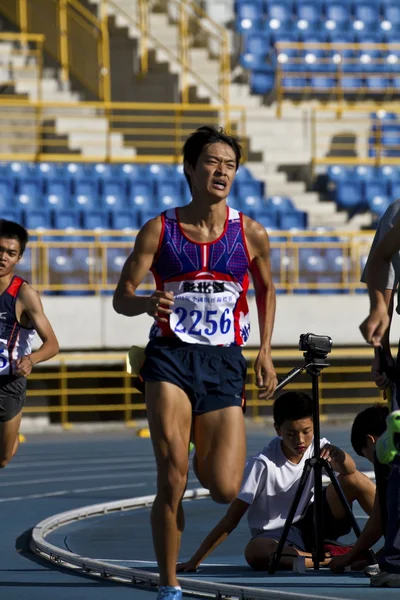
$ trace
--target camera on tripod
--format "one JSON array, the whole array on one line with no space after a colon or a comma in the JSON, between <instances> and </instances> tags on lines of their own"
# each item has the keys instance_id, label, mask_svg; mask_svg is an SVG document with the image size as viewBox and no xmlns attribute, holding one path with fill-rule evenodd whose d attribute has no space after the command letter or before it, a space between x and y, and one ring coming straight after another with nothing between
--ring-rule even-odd
<instances>
[{"instance_id":1,"label":"camera on tripod","mask_svg":"<svg viewBox=\"0 0 400 600\"><path fill-rule=\"evenodd\" d=\"M304 351L305 353L305 357L309 359L326 359L327 355L331 352L332 344L332 339L328 336L318 335L311 333L306 334L301 334L299 341L299 350Z\"/></svg>"}]
</instances>

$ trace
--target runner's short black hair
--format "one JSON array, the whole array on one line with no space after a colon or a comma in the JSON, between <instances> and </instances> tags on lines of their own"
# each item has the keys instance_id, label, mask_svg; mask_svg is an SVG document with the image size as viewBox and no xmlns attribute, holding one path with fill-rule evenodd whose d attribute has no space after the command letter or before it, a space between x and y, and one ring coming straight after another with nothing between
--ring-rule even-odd
<instances>
[{"instance_id":1,"label":"runner's short black hair","mask_svg":"<svg viewBox=\"0 0 400 600\"><path fill-rule=\"evenodd\" d=\"M242 154L241 147L237 139L233 136L227 133L221 128L218 129L211 126L204 126L199 128L190 135L183 146L183 160L195 168L199 157L204 147L208 146L215 143L223 143L231 147L235 153L236 161L236 170L238 169ZM187 182L191 191L191 184L189 176L184 172Z\"/></svg>"},{"instance_id":2,"label":"runner's short black hair","mask_svg":"<svg viewBox=\"0 0 400 600\"><path fill-rule=\"evenodd\" d=\"M22 256L25 250L26 246L28 242L28 233L26 229L22 226L16 222L10 221L4 219L0 219L0 238L13 239L18 240L20 247L20 256Z\"/></svg>"},{"instance_id":3,"label":"runner's short black hair","mask_svg":"<svg viewBox=\"0 0 400 600\"><path fill-rule=\"evenodd\" d=\"M351 432L351 441L354 451L360 456L364 456L362 450L367 447L367 436L372 435L378 437L382 435L385 431L387 426L386 419L389 414L389 410L386 404L381 403L377 403L360 412L354 420Z\"/></svg>"},{"instance_id":4,"label":"runner's short black hair","mask_svg":"<svg viewBox=\"0 0 400 600\"><path fill-rule=\"evenodd\" d=\"M309 417L312 418L313 412L312 398L307 393L291 391L283 394L276 399L273 406L273 411L274 423L279 427L287 420L292 421Z\"/></svg>"}]
</instances>

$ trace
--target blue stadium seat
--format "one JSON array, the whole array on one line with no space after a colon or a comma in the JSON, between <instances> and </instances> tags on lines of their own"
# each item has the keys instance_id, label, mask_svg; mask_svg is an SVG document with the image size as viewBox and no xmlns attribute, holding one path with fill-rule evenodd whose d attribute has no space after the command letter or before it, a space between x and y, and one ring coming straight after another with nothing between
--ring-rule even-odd
<instances>
[{"instance_id":1,"label":"blue stadium seat","mask_svg":"<svg viewBox=\"0 0 400 600\"><path fill-rule=\"evenodd\" d=\"M361 165L353 169L350 176L355 178L361 181L366 181L366 182L375 180L379 175L375 168L371 166L367 165Z\"/></svg>"},{"instance_id":2,"label":"blue stadium seat","mask_svg":"<svg viewBox=\"0 0 400 600\"><path fill-rule=\"evenodd\" d=\"M124 211L111 214L111 224L113 229L118 230L134 230L139 228L140 226L139 216L137 212Z\"/></svg>"},{"instance_id":3,"label":"blue stadium seat","mask_svg":"<svg viewBox=\"0 0 400 600\"><path fill-rule=\"evenodd\" d=\"M249 181L254 180L254 178L250 170L246 167L242 165L241 165L237 171L235 177L235 181Z\"/></svg>"},{"instance_id":4,"label":"blue stadium seat","mask_svg":"<svg viewBox=\"0 0 400 600\"><path fill-rule=\"evenodd\" d=\"M176 170L171 169L170 165L159 164L153 163L145 166L145 173L144 177L152 179L155 181L164 180L170 180L176 174Z\"/></svg>"},{"instance_id":5,"label":"blue stadium seat","mask_svg":"<svg viewBox=\"0 0 400 600\"><path fill-rule=\"evenodd\" d=\"M15 268L16 274L25 279L29 282L32 282L32 248L28 246L20 260L17 264ZM10 220L15 220L13 219L7 219ZM19 222L18 220L14 222Z\"/></svg>"},{"instance_id":6,"label":"blue stadium seat","mask_svg":"<svg viewBox=\"0 0 400 600\"><path fill-rule=\"evenodd\" d=\"M52 225L51 224L51 215L50 211L42 209L38 209L34 208L33 209L29 208L25 213L24 222L27 229L33 230L37 230L50 229Z\"/></svg>"},{"instance_id":7,"label":"blue stadium seat","mask_svg":"<svg viewBox=\"0 0 400 600\"><path fill-rule=\"evenodd\" d=\"M126 209L128 204L127 195L127 188L125 180L115 179L109 179L101 183L102 194L101 203L102 208L106 210L118 211Z\"/></svg>"},{"instance_id":8,"label":"blue stadium seat","mask_svg":"<svg viewBox=\"0 0 400 600\"><path fill-rule=\"evenodd\" d=\"M400 180L400 167L395 166L391 165L386 165L378 167L379 176L383 179L384 179L390 182L398 180Z\"/></svg>"},{"instance_id":9,"label":"blue stadium seat","mask_svg":"<svg viewBox=\"0 0 400 600\"><path fill-rule=\"evenodd\" d=\"M115 274L119 275L130 253L130 249L120 248L107 248L107 268L109 273Z\"/></svg>"},{"instance_id":10,"label":"blue stadium seat","mask_svg":"<svg viewBox=\"0 0 400 600\"><path fill-rule=\"evenodd\" d=\"M9 209L5 208L1 208L0 218L18 223L22 225L24 225L23 211L19 210Z\"/></svg>"},{"instance_id":11,"label":"blue stadium seat","mask_svg":"<svg viewBox=\"0 0 400 600\"><path fill-rule=\"evenodd\" d=\"M376 196L367 198L368 202L369 209L380 218L385 212L391 203L390 199L388 195L378 195Z\"/></svg>"},{"instance_id":12,"label":"blue stadium seat","mask_svg":"<svg viewBox=\"0 0 400 600\"><path fill-rule=\"evenodd\" d=\"M315 75L310 76L310 83L312 88L317 91L326 91L331 92L337 85L337 80L334 76Z\"/></svg>"},{"instance_id":13,"label":"blue stadium seat","mask_svg":"<svg viewBox=\"0 0 400 600\"><path fill-rule=\"evenodd\" d=\"M240 181L240 180L234 183L235 188L235 192L241 205L242 205L244 209L262 209L264 187L262 182L257 180L247 181Z\"/></svg>"},{"instance_id":14,"label":"blue stadium seat","mask_svg":"<svg viewBox=\"0 0 400 600\"><path fill-rule=\"evenodd\" d=\"M37 176L43 180L41 181L45 181L57 179L64 179L66 178L64 165L62 164L51 162L40 162L37 166Z\"/></svg>"},{"instance_id":15,"label":"blue stadium seat","mask_svg":"<svg viewBox=\"0 0 400 600\"><path fill-rule=\"evenodd\" d=\"M278 213L271 211L257 211L252 217L256 220L267 229L278 229Z\"/></svg>"},{"instance_id":16,"label":"blue stadium seat","mask_svg":"<svg viewBox=\"0 0 400 600\"><path fill-rule=\"evenodd\" d=\"M322 5L314 1L309 1L297 4L297 27L301 30L311 30L314 28L319 28L322 17Z\"/></svg>"},{"instance_id":17,"label":"blue stadium seat","mask_svg":"<svg viewBox=\"0 0 400 600\"><path fill-rule=\"evenodd\" d=\"M289 198L281 196L273 196L267 199L265 206L266 209L272 212L295 212L295 208L292 201Z\"/></svg>"},{"instance_id":18,"label":"blue stadium seat","mask_svg":"<svg viewBox=\"0 0 400 600\"><path fill-rule=\"evenodd\" d=\"M303 229L307 227L307 213L300 211L294 211L292 212L280 212L278 221L279 223L280 229L284 230L299 229Z\"/></svg>"},{"instance_id":19,"label":"blue stadium seat","mask_svg":"<svg viewBox=\"0 0 400 600\"><path fill-rule=\"evenodd\" d=\"M342 89L346 91L351 91L357 93L364 87L364 79L361 77L359 77L347 75L342 77L341 82Z\"/></svg>"},{"instance_id":20,"label":"blue stadium seat","mask_svg":"<svg viewBox=\"0 0 400 600\"><path fill-rule=\"evenodd\" d=\"M51 270L58 274L65 274L74 272L75 269L74 262L67 249L59 248L49 248L49 254L48 252L50 272Z\"/></svg>"},{"instance_id":21,"label":"blue stadium seat","mask_svg":"<svg viewBox=\"0 0 400 600\"><path fill-rule=\"evenodd\" d=\"M346 167L338 165L333 165L328 167L327 175L329 179L336 182L337 181L346 180L351 179L354 175L354 167Z\"/></svg>"},{"instance_id":22,"label":"blue stadium seat","mask_svg":"<svg viewBox=\"0 0 400 600\"><path fill-rule=\"evenodd\" d=\"M338 181L336 185L336 201L339 207L347 209L351 209L356 208L362 206L363 198L362 182L358 180L352 180L348 181Z\"/></svg>"},{"instance_id":23,"label":"blue stadium seat","mask_svg":"<svg viewBox=\"0 0 400 600\"><path fill-rule=\"evenodd\" d=\"M250 70L255 69L260 71L269 72L272 67L266 62L265 57L247 52L240 55L240 62L243 68Z\"/></svg>"},{"instance_id":24,"label":"blue stadium seat","mask_svg":"<svg viewBox=\"0 0 400 600\"><path fill-rule=\"evenodd\" d=\"M172 181L161 181L161 180L156 183L156 198L158 205L161 209L161 210L165 210L174 206L180 206L184 204L184 199L183 197L181 183Z\"/></svg>"},{"instance_id":25,"label":"blue stadium seat","mask_svg":"<svg viewBox=\"0 0 400 600\"><path fill-rule=\"evenodd\" d=\"M65 177L71 180L71 179L75 181L79 179L85 179L90 177L90 171L85 163L67 163L64 168Z\"/></svg>"},{"instance_id":26,"label":"blue stadium seat","mask_svg":"<svg viewBox=\"0 0 400 600\"><path fill-rule=\"evenodd\" d=\"M262 22L263 13L261 5L254 1L248 1L240 3L237 8L237 14L236 29L240 32L245 32L251 30L259 30Z\"/></svg>"},{"instance_id":27,"label":"blue stadium seat","mask_svg":"<svg viewBox=\"0 0 400 600\"><path fill-rule=\"evenodd\" d=\"M357 30L366 30L370 31L376 29L380 22L380 11L378 3L374 0L366 1L364 0L363 2L354 4L354 15L353 28Z\"/></svg>"},{"instance_id":28,"label":"blue stadium seat","mask_svg":"<svg viewBox=\"0 0 400 600\"><path fill-rule=\"evenodd\" d=\"M386 181L381 179L377 180L372 180L367 182L364 189L364 197L369 205L375 197L386 197L388 194L388 185Z\"/></svg>"},{"instance_id":29,"label":"blue stadium seat","mask_svg":"<svg viewBox=\"0 0 400 600\"><path fill-rule=\"evenodd\" d=\"M53 212L53 220L54 228L62 230L73 229L79 229L81 226L80 217L80 213L76 210L65 210L61 209Z\"/></svg>"},{"instance_id":30,"label":"blue stadium seat","mask_svg":"<svg viewBox=\"0 0 400 600\"><path fill-rule=\"evenodd\" d=\"M369 94L382 94L386 93L392 84L392 80L388 77L373 75L375 76L368 76L365 81Z\"/></svg>"},{"instance_id":31,"label":"blue stadium seat","mask_svg":"<svg viewBox=\"0 0 400 600\"><path fill-rule=\"evenodd\" d=\"M390 185L389 186L389 191L392 203L396 199L400 198L400 180L395 180L397 181L392 181Z\"/></svg>"},{"instance_id":32,"label":"blue stadium seat","mask_svg":"<svg viewBox=\"0 0 400 600\"><path fill-rule=\"evenodd\" d=\"M145 210L150 209L153 207L155 208L154 196L154 181L143 181L145 180L132 183L131 188L128 193L129 199L129 206L132 208L136 208L141 210Z\"/></svg>"},{"instance_id":33,"label":"blue stadium seat","mask_svg":"<svg viewBox=\"0 0 400 600\"><path fill-rule=\"evenodd\" d=\"M400 5L396 0L392 0L386 4L382 8L382 12L383 20L381 24L381 27L391 31L396 30L394 31L398 32L400 28ZM384 23L386 22L386 28Z\"/></svg>"},{"instance_id":34,"label":"blue stadium seat","mask_svg":"<svg viewBox=\"0 0 400 600\"><path fill-rule=\"evenodd\" d=\"M284 87L287 92L293 91L298 92L309 86L310 82L309 77L292 77L284 76L281 81L283 89Z\"/></svg>"},{"instance_id":35,"label":"blue stadium seat","mask_svg":"<svg viewBox=\"0 0 400 600\"><path fill-rule=\"evenodd\" d=\"M16 201L21 208L38 208L42 206L42 185L39 179L33 178L35 179L23 179L18 182L17 187Z\"/></svg>"},{"instance_id":36,"label":"blue stadium seat","mask_svg":"<svg viewBox=\"0 0 400 600\"><path fill-rule=\"evenodd\" d=\"M261 57L265 58L270 50L270 44L271 40L269 35L264 33L252 33L247 36L246 43L246 52Z\"/></svg>"},{"instance_id":37,"label":"blue stadium seat","mask_svg":"<svg viewBox=\"0 0 400 600\"><path fill-rule=\"evenodd\" d=\"M325 4L325 15L326 19L324 23L326 28L331 31L334 30L339 30L343 31L347 29L351 21L351 8L350 4L344 1L330 1L328 0Z\"/></svg>"},{"instance_id":38,"label":"blue stadium seat","mask_svg":"<svg viewBox=\"0 0 400 600\"><path fill-rule=\"evenodd\" d=\"M107 163L96 163L89 166L88 164L88 170L89 176L99 179L100 181L104 181L110 179L114 179L116 176L116 168L115 170L116 165L112 165Z\"/></svg>"},{"instance_id":39,"label":"blue stadium seat","mask_svg":"<svg viewBox=\"0 0 400 600\"><path fill-rule=\"evenodd\" d=\"M36 167L34 163L32 163L21 161L14 161L7 164L6 168L7 174L12 180L19 180L23 178L28 179L32 178L36 178Z\"/></svg>"},{"instance_id":40,"label":"blue stadium seat","mask_svg":"<svg viewBox=\"0 0 400 600\"><path fill-rule=\"evenodd\" d=\"M146 166L142 165L130 163L125 163L118 165L114 165L115 169L115 177L118 178L120 177L127 181L135 181L140 180L146 177Z\"/></svg>"},{"instance_id":41,"label":"blue stadium seat","mask_svg":"<svg viewBox=\"0 0 400 600\"><path fill-rule=\"evenodd\" d=\"M80 179L74 183L74 192L72 200L74 205L81 210L91 210L95 209L99 207L99 196L98 181L91 179Z\"/></svg>"},{"instance_id":42,"label":"blue stadium seat","mask_svg":"<svg viewBox=\"0 0 400 600\"><path fill-rule=\"evenodd\" d=\"M0 180L0 209L7 209L12 201L14 196L14 187L12 182L9 178L3 177Z\"/></svg>"},{"instance_id":43,"label":"blue stadium seat","mask_svg":"<svg viewBox=\"0 0 400 600\"><path fill-rule=\"evenodd\" d=\"M267 15L266 19L267 23L267 27L272 31L280 29L281 30L290 30L293 24L294 14L293 16L292 4L280 1L270 1L267 6Z\"/></svg>"},{"instance_id":44,"label":"blue stadium seat","mask_svg":"<svg viewBox=\"0 0 400 600\"><path fill-rule=\"evenodd\" d=\"M323 256L323 251L317 248L299 248L299 269L301 274L318 273L326 273L326 262Z\"/></svg>"},{"instance_id":45,"label":"blue stadium seat","mask_svg":"<svg viewBox=\"0 0 400 600\"><path fill-rule=\"evenodd\" d=\"M59 209L66 208L70 206L70 189L69 182L62 179L58 180L54 179L47 182L45 184L44 204L49 208Z\"/></svg>"},{"instance_id":46,"label":"blue stadium seat","mask_svg":"<svg viewBox=\"0 0 400 600\"><path fill-rule=\"evenodd\" d=\"M327 266L327 270L332 273L338 273L342 274L343 270L348 270L349 265L348 262L348 258L344 252L342 248L327 247L325 253L326 264Z\"/></svg>"},{"instance_id":47,"label":"blue stadium seat","mask_svg":"<svg viewBox=\"0 0 400 600\"><path fill-rule=\"evenodd\" d=\"M83 228L91 230L110 229L110 221L108 213L105 211L98 210L96 211L86 211L82 213L82 222Z\"/></svg>"},{"instance_id":48,"label":"blue stadium seat","mask_svg":"<svg viewBox=\"0 0 400 600\"><path fill-rule=\"evenodd\" d=\"M257 94L263 95L268 94L274 89L275 85L275 75L271 72L267 73L260 71L252 71L250 74L250 85L252 93Z\"/></svg>"}]
</instances>

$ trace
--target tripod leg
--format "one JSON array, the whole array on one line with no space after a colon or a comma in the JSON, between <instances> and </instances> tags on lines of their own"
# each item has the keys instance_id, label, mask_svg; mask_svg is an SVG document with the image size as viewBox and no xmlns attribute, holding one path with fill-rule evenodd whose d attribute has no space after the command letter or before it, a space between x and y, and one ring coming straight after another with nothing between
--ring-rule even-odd
<instances>
[{"instance_id":1,"label":"tripod leg","mask_svg":"<svg viewBox=\"0 0 400 600\"><path fill-rule=\"evenodd\" d=\"M323 506L322 483L322 468L321 459L315 460L314 473L315 488L314 495L314 523L313 521L314 528L313 532L314 542L312 552L313 564L315 570L319 570L320 562L324 562L325 555L323 547L324 546L323 525Z\"/></svg>"},{"instance_id":2,"label":"tripod leg","mask_svg":"<svg viewBox=\"0 0 400 600\"><path fill-rule=\"evenodd\" d=\"M271 559L268 571L270 574L274 574L279 563L285 543L297 509L299 503L307 481L311 471L311 459L306 460L302 475L288 514L282 534L279 540L277 548Z\"/></svg>"},{"instance_id":3,"label":"tripod leg","mask_svg":"<svg viewBox=\"0 0 400 600\"><path fill-rule=\"evenodd\" d=\"M352 528L358 539L361 532L360 528L350 506L338 481L335 475L332 467L330 463L323 459L323 465L329 477L334 489L338 496L346 513L351 520ZM371 549L367 554L368 559L371 564L376 564L378 561L373 551Z\"/></svg>"}]
</instances>

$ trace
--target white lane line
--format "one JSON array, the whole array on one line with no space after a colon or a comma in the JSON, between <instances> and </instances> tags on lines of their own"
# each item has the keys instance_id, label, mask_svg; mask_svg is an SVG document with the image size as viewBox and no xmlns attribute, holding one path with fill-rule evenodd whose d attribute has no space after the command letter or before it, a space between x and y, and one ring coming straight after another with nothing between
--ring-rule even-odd
<instances>
[{"instance_id":1,"label":"white lane line","mask_svg":"<svg viewBox=\"0 0 400 600\"><path fill-rule=\"evenodd\" d=\"M82 473L89 472L93 473L97 472L101 472L105 474L109 472L120 471L124 471L128 473L132 473L144 471L148 471L151 466L155 472L155 464L153 463L148 465L109 465L92 467L88 465L87 467L80 468L79 463L75 466L71 465L71 467L63 467L62 472L65 473ZM10 472L8 470L0 477L7 477L7 481L9 477L23 477L26 471ZM27 473L32 476L33 469L30 469ZM50 476L52 472L51 470L45 473ZM61 469L58 469L53 472L59 473ZM40 473L42 476L44 473Z\"/></svg>"},{"instance_id":2,"label":"white lane line","mask_svg":"<svg viewBox=\"0 0 400 600\"><path fill-rule=\"evenodd\" d=\"M138 463L142 464L147 461L155 464L154 457L147 456L145 457L121 457L98 459L81 459L77 457L80 465L85 464L91 465L92 464L114 464L118 462L134 463ZM8 469L16 469L46 466L58 466L69 465L74 460L73 458L62 460L45 461L37 462L33 460L24 462L18 460L18 458L8 466Z\"/></svg>"},{"instance_id":3,"label":"white lane line","mask_svg":"<svg viewBox=\"0 0 400 600\"><path fill-rule=\"evenodd\" d=\"M85 480L92 479L104 479L104 474L99 473L101 474L95 475L74 476L68 477L54 477L42 479L25 480L20 482L18 481L0 483L0 487L8 487L17 486L38 484L71 481ZM122 478L126 475L129 475L129 477L133 477L137 476L142 477L147 477L151 476L156 478L156 471L152 472L146 471L146 472L134 474L136 473L134 472L127 474L122 472L117 474L107 474L107 479L116 478Z\"/></svg>"},{"instance_id":4,"label":"white lane line","mask_svg":"<svg viewBox=\"0 0 400 600\"><path fill-rule=\"evenodd\" d=\"M54 492L39 494L35 494L23 496L17 496L8 498L4 498L0 499L0 503L20 501L30 499L37 499L51 497L55 497L70 494L76 494L89 492L106 491L115 490L134 487L142 487L147 484L141 483L136 483L134 484L127 484L112 486L105 486L89 488L72 489L66 490L61 490Z\"/></svg>"}]
</instances>

